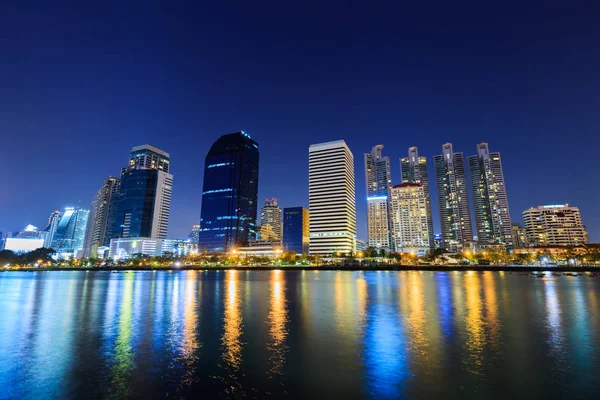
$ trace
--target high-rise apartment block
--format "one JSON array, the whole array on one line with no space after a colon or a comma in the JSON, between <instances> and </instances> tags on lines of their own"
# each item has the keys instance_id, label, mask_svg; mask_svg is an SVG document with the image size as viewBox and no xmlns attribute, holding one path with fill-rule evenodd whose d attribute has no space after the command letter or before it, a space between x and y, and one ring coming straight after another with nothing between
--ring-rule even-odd
<instances>
[{"instance_id":1,"label":"high-rise apartment block","mask_svg":"<svg viewBox=\"0 0 600 400\"><path fill-rule=\"evenodd\" d=\"M582 221L579 209L566 204L564 205L553 205L533 207L528 209L523 212L523 219L528 241L531 246L569 246L580 245L588 243L588 233Z\"/></svg>"},{"instance_id":2,"label":"high-rise apartment block","mask_svg":"<svg viewBox=\"0 0 600 400\"><path fill-rule=\"evenodd\" d=\"M261 229L270 226L272 230L273 234L273 240L281 241L282 237L282 211L278 204L277 199L271 198L273 199L266 199L263 207L261 210Z\"/></svg>"},{"instance_id":3,"label":"high-rise apartment block","mask_svg":"<svg viewBox=\"0 0 600 400\"><path fill-rule=\"evenodd\" d=\"M490 242L501 243L512 247L512 230L501 159L499 152L489 153L488 143L480 143L477 147L477 155L468 157L469 167L478 242Z\"/></svg>"},{"instance_id":4,"label":"high-rise apartment block","mask_svg":"<svg viewBox=\"0 0 600 400\"><path fill-rule=\"evenodd\" d=\"M205 159L199 239L199 251L225 251L233 247L246 246L249 240L256 238L257 203L258 198L259 156L258 143L251 139L249 135L243 132L237 132L221 136L212 146Z\"/></svg>"},{"instance_id":5,"label":"high-rise apartment block","mask_svg":"<svg viewBox=\"0 0 600 400\"><path fill-rule=\"evenodd\" d=\"M98 257L98 247L109 247L116 216L121 180L115 177L109 177L98 191L90 208L90 214L84 247L84 255L90 257Z\"/></svg>"},{"instance_id":6,"label":"high-rise apartment block","mask_svg":"<svg viewBox=\"0 0 600 400\"><path fill-rule=\"evenodd\" d=\"M429 230L429 224L427 212L427 198L423 185L416 183L405 183L391 187L390 206L393 245L396 252L410 252L421 256L430 251L433 245L430 240L434 237Z\"/></svg>"},{"instance_id":7,"label":"high-rise apartment block","mask_svg":"<svg viewBox=\"0 0 600 400\"><path fill-rule=\"evenodd\" d=\"M303 207L283 208L283 249L287 251L295 252L298 254L308 254L310 233L309 228L309 210Z\"/></svg>"},{"instance_id":8,"label":"high-rise apartment block","mask_svg":"<svg viewBox=\"0 0 600 400\"><path fill-rule=\"evenodd\" d=\"M355 186L354 177L354 156L343 140L330 142L311 145L309 149L309 180L310 238L309 250L312 255L323 255L339 253L355 253L356 225Z\"/></svg>"},{"instance_id":9,"label":"high-rise apartment block","mask_svg":"<svg viewBox=\"0 0 600 400\"><path fill-rule=\"evenodd\" d=\"M63 212L59 210L55 210L50 216L48 220L48 226L43 230L47 232L44 242L44 248L51 248L55 232L58 225L62 216Z\"/></svg>"},{"instance_id":10,"label":"high-rise apartment block","mask_svg":"<svg viewBox=\"0 0 600 400\"><path fill-rule=\"evenodd\" d=\"M115 214L115 221L112 228L112 238L131 238L142 237L162 239L167 237L173 182L173 176L168 172L170 164L170 157L168 153L148 145L134 147L131 151L129 165L123 169ZM108 216L112 219L110 212Z\"/></svg>"},{"instance_id":11,"label":"high-rise apartment block","mask_svg":"<svg viewBox=\"0 0 600 400\"><path fill-rule=\"evenodd\" d=\"M435 249L434 239L432 210L431 205L430 186L428 174L427 160L426 157L419 156L417 147L410 147L408 153L408 157L400 158L402 182L404 184L418 184L422 185L422 189L424 194L426 203L427 225L427 230L429 234L428 242L429 242L431 251Z\"/></svg>"},{"instance_id":12,"label":"high-rise apartment block","mask_svg":"<svg viewBox=\"0 0 600 400\"><path fill-rule=\"evenodd\" d=\"M391 250L390 224L389 221L389 193L391 184L390 165L389 157L382 157L382 151L383 145L378 145L373 147L371 152L364 154L367 198L367 218L368 240L369 246L381 249Z\"/></svg>"},{"instance_id":13,"label":"high-rise apartment block","mask_svg":"<svg viewBox=\"0 0 600 400\"><path fill-rule=\"evenodd\" d=\"M452 143L447 143L442 146L442 155L434 156L436 173L438 197L442 230L443 244L446 249L452 252L460 251L473 240L472 226L468 199L466 178L463 153L454 153Z\"/></svg>"}]
</instances>

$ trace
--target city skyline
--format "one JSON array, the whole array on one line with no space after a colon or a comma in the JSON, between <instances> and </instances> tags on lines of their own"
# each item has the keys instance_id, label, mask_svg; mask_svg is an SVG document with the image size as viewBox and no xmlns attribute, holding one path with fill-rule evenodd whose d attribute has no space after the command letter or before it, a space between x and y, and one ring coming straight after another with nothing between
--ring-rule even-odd
<instances>
[{"instance_id":1,"label":"city skyline","mask_svg":"<svg viewBox=\"0 0 600 400\"><path fill-rule=\"evenodd\" d=\"M445 6L435 15L424 5L397 5L384 13L346 4L344 11L328 3L319 12L330 22L322 25L304 4L294 13L279 5L266 14L246 4L232 12L224 5L212 4L201 12L196 5L180 12L144 8L157 22L150 25L136 19L122 25L112 12L93 14L78 6L42 5L36 8L14 3L2 12L6 61L0 66L3 95L0 101L0 125L6 165L20 167L1 169L0 226L1 231L17 230L30 223L42 227L51 211L69 206L87 207L107 174L118 175L124 150L145 142L168 151L176 161L171 172L176 178L168 237L185 237L200 215L198 200L202 191L202 172L198 162L219 134L244 129L261 144L261 182L258 198L277 197L282 206L308 206L306 149L310 144L343 138L357 156L381 142L391 160L392 184L400 184L398 160L410 146L419 146L419 154L429 158L439 153L440 144L451 141L456 150L471 156L476 143L485 142L502 154L512 219L519 223L522 210L542 204L572 204L580 208L592 242L600 242L600 215L595 206L600 190L593 182L595 151L600 145L596 115L600 65L597 24L593 12L568 5L547 4L542 11L528 4L497 11L495 22L480 18L486 5L471 5L467 8ZM365 199L363 163L356 162L356 199ZM366 211L357 203L358 237L366 239ZM574 163L564 164L566 140L577 157ZM440 232L437 208L433 206L434 232ZM136 5L125 4L121 12L138 13ZM34 183L37 196L22 186ZM67 185L58 184L56 170ZM202 40L218 32L213 42ZM233 28L223 32L224 20ZM437 199L432 180L431 199ZM307 32L306 25L319 27ZM428 168L433 180L433 163Z\"/></svg>"}]
</instances>

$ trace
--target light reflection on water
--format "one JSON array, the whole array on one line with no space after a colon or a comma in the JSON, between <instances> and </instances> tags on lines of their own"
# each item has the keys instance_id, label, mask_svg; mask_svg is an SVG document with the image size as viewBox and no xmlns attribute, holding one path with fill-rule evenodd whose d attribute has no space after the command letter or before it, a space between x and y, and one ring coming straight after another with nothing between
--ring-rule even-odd
<instances>
[{"instance_id":1,"label":"light reflection on water","mask_svg":"<svg viewBox=\"0 0 600 400\"><path fill-rule=\"evenodd\" d=\"M568 393L571 398L590 397L600 389L600 302L600 279L587 277L534 277L492 272L453 273L439 272L231 271L213 272L198 271L118 273L96 272L0 273L0 398L197 398L200 392L206 398L413 398L454 397L466 398L549 397Z\"/></svg>"}]
</instances>

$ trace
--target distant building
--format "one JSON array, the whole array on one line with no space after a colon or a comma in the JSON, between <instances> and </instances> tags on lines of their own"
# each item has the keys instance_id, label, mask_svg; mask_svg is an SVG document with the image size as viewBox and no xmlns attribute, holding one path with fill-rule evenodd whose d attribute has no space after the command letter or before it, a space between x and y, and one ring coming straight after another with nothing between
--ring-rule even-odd
<instances>
[{"instance_id":1,"label":"distant building","mask_svg":"<svg viewBox=\"0 0 600 400\"><path fill-rule=\"evenodd\" d=\"M192 230L188 236L188 238L189 242L193 243L197 246L199 238L200 226L201 225L197 224L192 226Z\"/></svg>"},{"instance_id":2,"label":"distant building","mask_svg":"<svg viewBox=\"0 0 600 400\"><path fill-rule=\"evenodd\" d=\"M56 250L58 258L73 258L78 256L82 250L89 216L89 210L80 209L80 208L67 207L62 214L54 233L51 246L52 249Z\"/></svg>"},{"instance_id":3,"label":"distant building","mask_svg":"<svg viewBox=\"0 0 600 400\"><path fill-rule=\"evenodd\" d=\"M278 204L277 199L273 198L271 199L266 199L263 207L261 210L261 227L269 226L271 227L276 240L282 240L282 211Z\"/></svg>"},{"instance_id":4,"label":"distant building","mask_svg":"<svg viewBox=\"0 0 600 400\"><path fill-rule=\"evenodd\" d=\"M63 212L59 210L55 210L50 216L48 220L48 225L44 230L46 233L44 244L44 248L51 248L52 243L56 229L62 217Z\"/></svg>"},{"instance_id":5,"label":"distant building","mask_svg":"<svg viewBox=\"0 0 600 400\"><path fill-rule=\"evenodd\" d=\"M512 223L512 240L514 248L524 248L529 247L529 242L527 238L526 229L518 223Z\"/></svg>"},{"instance_id":6,"label":"distant building","mask_svg":"<svg viewBox=\"0 0 600 400\"><path fill-rule=\"evenodd\" d=\"M356 250L357 252L366 250L368 246L366 241L360 239L356 239Z\"/></svg>"},{"instance_id":7,"label":"distant building","mask_svg":"<svg viewBox=\"0 0 600 400\"><path fill-rule=\"evenodd\" d=\"M121 179L110 176L98 191L90 208L90 215L86 237L84 241L84 257L98 257L98 247L104 247L109 245L116 217L118 201L118 196L120 192Z\"/></svg>"},{"instance_id":8,"label":"distant building","mask_svg":"<svg viewBox=\"0 0 600 400\"><path fill-rule=\"evenodd\" d=\"M168 254L176 255L179 254L178 248L183 247L183 241L174 239L142 238L115 238L110 241L109 259L110 258L117 260L129 259L133 256L160 256Z\"/></svg>"},{"instance_id":9,"label":"distant building","mask_svg":"<svg viewBox=\"0 0 600 400\"><path fill-rule=\"evenodd\" d=\"M509 246L513 244L511 223L500 152L489 153L488 143L480 143L477 147L478 155L468 157L476 227L478 242L496 242Z\"/></svg>"},{"instance_id":10,"label":"distant building","mask_svg":"<svg viewBox=\"0 0 600 400\"><path fill-rule=\"evenodd\" d=\"M420 256L424 255L431 250L433 246L429 238L433 236L429 231L429 227L427 215L427 198L422 184L410 183L404 183L404 184L393 186L391 190L391 195L390 210L394 251L399 252L412 252Z\"/></svg>"},{"instance_id":11,"label":"distant building","mask_svg":"<svg viewBox=\"0 0 600 400\"><path fill-rule=\"evenodd\" d=\"M26 253L43 247L44 243L44 239L42 238L28 237L30 238L7 237L9 238L5 238L4 249L2 250L9 250L15 253L20 254Z\"/></svg>"},{"instance_id":12,"label":"distant building","mask_svg":"<svg viewBox=\"0 0 600 400\"><path fill-rule=\"evenodd\" d=\"M319 254L326 255L338 252L349 253L355 253L356 225L356 215L354 169L354 161L353 154L343 140L311 145L309 149L309 201L310 217L309 226L310 233L309 254L314 255Z\"/></svg>"},{"instance_id":13,"label":"distant building","mask_svg":"<svg viewBox=\"0 0 600 400\"><path fill-rule=\"evenodd\" d=\"M119 193L115 195L117 199L114 221L111 238L130 238L145 237L163 239L167 238L173 183L173 175L169 174L170 158L169 154L149 145L144 145L133 148L130 153L130 162L128 166L123 168L120 185ZM107 215L112 220L112 210Z\"/></svg>"},{"instance_id":14,"label":"distant building","mask_svg":"<svg viewBox=\"0 0 600 400\"><path fill-rule=\"evenodd\" d=\"M467 185L463 153L454 153L452 143L447 143L442 146L443 154L434 157L436 173L437 186L442 232L443 247L452 252L462 251L463 247L468 246L473 240L473 234L467 190Z\"/></svg>"},{"instance_id":15,"label":"distant building","mask_svg":"<svg viewBox=\"0 0 600 400\"><path fill-rule=\"evenodd\" d=\"M438 233L436 234L434 234L434 245L435 249L439 249L444 247L443 246L442 235Z\"/></svg>"},{"instance_id":16,"label":"distant building","mask_svg":"<svg viewBox=\"0 0 600 400\"><path fill-rule=\"evenodd\" d=\"M367 220L368 242L369 246L378 249L384 249L388 251L392 248L390 230L389 207L389 200L391 181L390 161L388 156L384 157L382 155L383 144L372 147L371 153L364 153L367 202Z\"/></svg>"},{"instance_id":17,"label":"distant building","mask_svg":"<svg viewBox=\"0 0 600 400\"><path fill-rule=\"evenodd\" d=\"M300 254L308 254L309 248L310 231L309 230L309 210L303 207L294 207L292 208L284 208L283 213L283 248L287 251L291 251Z\"/></svg>"},{"instance_id":18,"label":"distant building","mask_svg":"<svg viewBox=\"0 0 600 400\"><path fill-rule=\"evenodd\" d=\"M243 246L256 237L259 165L259 152L258 143L253 140L245 132L237 132L221 136L211 147L205 159L199 240L199 251L226 251L233 247Z\"/></svg>"},{"instance_id":19,"label":"distant building","mask_svg":"<svg viewBox=\"0 0 600 400\"><path fill-rule=\"evenodd\" d=\"M588 233L582 221L579 209L566 204L564 205L553 205L533 207L528 209L523 212L523 217L527 238L531 246L575 246L588 243Z\"/></svg>"}]
</instances>

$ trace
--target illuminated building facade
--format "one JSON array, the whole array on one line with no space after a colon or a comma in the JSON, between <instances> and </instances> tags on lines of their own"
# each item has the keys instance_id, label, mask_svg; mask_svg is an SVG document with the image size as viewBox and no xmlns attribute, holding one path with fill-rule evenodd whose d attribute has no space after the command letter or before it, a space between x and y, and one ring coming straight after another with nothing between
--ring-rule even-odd
<instances>
[{"instance_id":1,"label":"illuminated building facade","mask_svg":"<svg viewBox=\"0 0 600 400\"><path fill-rule=\"evenodd\" d=\"M261 228L268 226L270 226L272 230L274 237L271 239L281 241L282 237L282 211L278 204L277 199L266 199L263 207L261 210Z\"/></svg>"},{"instance_id":2,"label":"illuminated building facade","mask_svg":"<svg viewBox=\"0 0 600 400\"><path fill-rule=\"evenodd\" d=\"M310 231L309 224L309 210L303 207L294 207L290 208L284 208L283 213L283 250L295 252L298 254L308 254L309 248Z\"/></svg>"},{"instance_id":3,"label":"illuminated building facade","mask_svg":"<svg viewBox=\"0 0 600 400\"><path fill-rule=\"evenodd\" d=\"M48 225L44 230L46 234L44 242L44 248L51 248L52 243L56 229L60 220L62 216L62 211L56 209L50 216L48 220Z\"/></svg>"},{"instance_id":4,"label":"illuminated building facade","mask_svg":"<svg viewBox=\"0 0 600 400\"><path fill-rule=\"evenodd\" d=\"M330 255L338 252L343 253L355 253L356 225L356 215L354 169L354 161L353 154L343 140L310 145L309 151L309 206L310 214L309 229L310 233L309 254L314 255Z\"/></svg>"},{"instance_id":5,"label":"illuminated building facade","mask_svg":"<svg viewBox=\"0 0 600 400\"><path fill-rule=\"evenodd\" d=\"M514 248L524 248L529 247L529 242L527 238L526 229L518 223L512 223L512 239Z\"/></svg>"},{"instance_id":6,"label":"illuminated building facade","mask_svg":"<svg viewBox=\"0 0 600 400\"><path fill-rule=\"evenodd\" d=\"M389 194L391 183L390 162L389 157L382 157L382 151L383 145L378 145L373 147L371 153L364 153L367 200L367 218L368 246L380 249L384 249L388 251L392 248L391 243L389 213Z\"/></svg>"},{"instance_id":7,"label":"illuminated building facade","mask_svg":"<svg viewBox=\"0 0 600 400\"><path fill-rule=\"evenodd\" d=\"M62 214L53 236L51 248L56 250L58 258L66 258L77 257L80 252L83 248L84 241L89 215L89 210L80 209L80 208L67 207Z\"/></svg>"},{"instance_id":8,"label":"illuminated building facade","mask_svg":"<svg viewBox=\"0 0 600 400\"><path fill-rule=\"evenodd\" d=\"M438 198L440 213L443 247L452 252L462 251L463 247L468 247L473 240L472 226L470 212L467 190L467 185L463 153L454 153L452 143L447 143L442 146L442 155L434 156L436 174Z\"/></svg>"},{"instance_id":9,"label":"illuminated building facade","mask_svg":"<svg viewBox=\"0 0 600 400\"><path fill-rule=\"evenodd\" d=\"M247 244L249 240L256 238L259 164L259 145L244 132L237 132L221 136L212 146L205 159L204 176L199 237L198 247L200 251L226 251L232 247L239 247Z\"/></svg>"},{"instance_id":10,"label":"illuminated building facade","mask_svg":"<svg viewBox=\"0 0 600 400\"><path fill-rule=\"evenodd\" d=\"M423 185L414 183L405 183L391 188L391 195L390 208L393 244L395 252L410 252L421 256L430 251L433 245L430 241L433 236L429 230L429 225L427 215L427 197Z\"/></svg>"},{"instance_id":11,"label":"illuminated building facade","mask_svg":"<svg viewBox=\"0 0 600 400\"><path fill-rule=\"evenodd\" d=\"M402 183L412 183L421 184L424 194L426 202L427 225L427 229L430 235L428 239L430 246L430 250L434 250L435 248L432 211L431 204L430 187L426 157L419 156L418 152L418 148L413 146L408 149L408 157L400 158Z\"/></svg>"},{"instance_id":12,"label":"illuminated building facade","mask_svg":"<svg viewBox=\"0 0 600 400\"><path fill-rule=\"evenodd\" d=\"M507 246L513 246L512 230L500 153L489 153L488 143L482 143L477 146L477 155L468 157L477 235L479 242L492 242L501 243Z\"/></svg>"},{"instance_id":13,"label":"illuminated building facade","mask_svg":"<svg viewBox=\"0 0 600 400\"><path fill-rule=\"evenodd\" d=\"M563 205L553 205L533 207L528 209L523 212L523 218L528 242L530 246L575 246L588 243L588 232L583 224L579 208Z\"/></svg>"}]
</instances>

